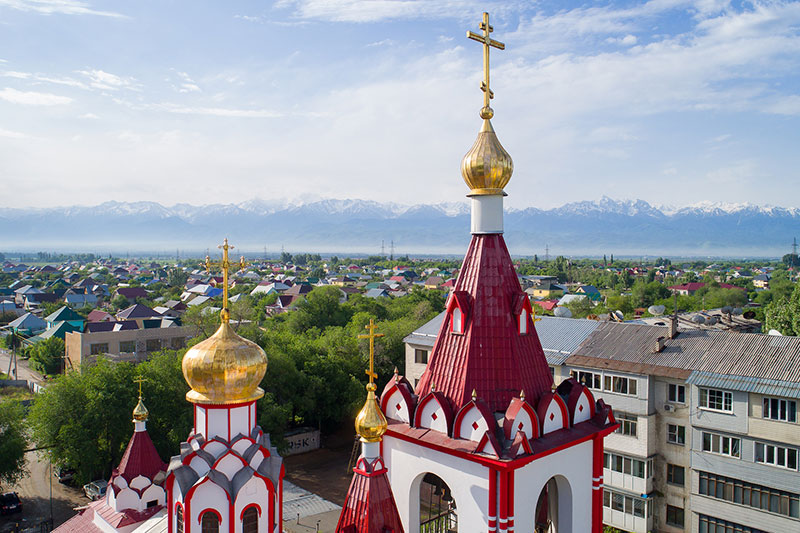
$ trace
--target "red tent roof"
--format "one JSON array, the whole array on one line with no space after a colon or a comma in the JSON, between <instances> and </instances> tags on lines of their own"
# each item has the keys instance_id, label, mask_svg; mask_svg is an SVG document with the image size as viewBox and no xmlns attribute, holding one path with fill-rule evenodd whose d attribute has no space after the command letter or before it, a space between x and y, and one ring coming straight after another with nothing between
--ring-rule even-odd
<instances>
[{"instance_id":1,"label":"red tent roof","mask_svg":"<svg viewBox=\"0 0 800 533\"><path fill-rule=\"evenodd\" d=\"M502 234L473 235L453 292L468 295L470 303L463 334L451 333L449 314L443 321L427 367L416 389L420 396L427 394L433 384L451 402L454 412L470 401L473 389L488 405L491 411L505 411L510 401L524 389L529 398L537 398L541 393L549 392L553 382L550 371L534 326L529 322L527 334L520 335L514 305L520 295L524 295Z\"/></svg>"},{"instance_id":2,"label":"red tent roof","mask_svg":"<svg viewBox=\"0 0 800 533\"><path fill-rule=\"evenodd\" d=\"M161 459L157 452L155 447L146 431L136 431L130 440L118 467L112 476L121 475L129 484L136 476L141 475L152 481L159 472L167 470L167 465Z\"/></svg>"},{"instance_id":3,"label":"red tent roof","mask_svg":"<svg viewBox=\"0 0 800 533\"><path fill-rule=\"evenodd\" d=\"M354 469L354 473L335 533L385 533L389 530L393 533L403 533L403 528L383 462L380 458L374 459L371 463L362 456Z\"/></svg>"}]
</instances>

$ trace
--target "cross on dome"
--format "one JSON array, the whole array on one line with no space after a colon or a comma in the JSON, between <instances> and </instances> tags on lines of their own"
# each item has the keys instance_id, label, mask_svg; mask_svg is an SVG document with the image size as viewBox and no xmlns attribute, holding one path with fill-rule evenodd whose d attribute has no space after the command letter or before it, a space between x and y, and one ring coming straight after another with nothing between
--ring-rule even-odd
<instances>
[{"instance_id":1,"label":"cross on dome","mask_svg":"<svg viewBox=\"0 0 800 533\"><path fill-rule=\"evenodd\" d=\"M359 335L358 339L369 339L369 351L370 365L368 370L364 371L369 377L369 384L366 389L375 391L374 379L376 379L377 375L374 371L374 340L377 338L384 337L385 334L374 333L377 327L374 323L374 321L371 317L369 325L365 325L365 329L369 330L368 334Z\"/></svg>"},{"instance_id":2,"label":"cross on dome","mask_svg":"<svg viewBox=\"0 0 800 533\"><path fill-rule=\"evenodd\" d=\"M223 258L221 262L212 262L208 254L205 259L205 264L206 272L210 275L212 267L219 266L223 273L223 306L220 315L223 322L228 323L230 319L230 315L228 301L228 284L229 272L231 265L229 258L229 250L235 247L228 244L228 239L225 238L222 245L218 245L218 249L223 249ZM244 256L240 256L239 265L240 269L244 269L246 265Z\"/></svg>"},{"instance_id":3,"label":"cross on dome","mask_svg":"<svg viewBox=\"0 0 800 533\"><path fill-rule=\"evenodd\" d=\"M493 47L501 50L505 50L505 44L490 38L490 33L493 32L493 28L489 23L489 12L484 12L482 21L478 27L483 31L482 35L475 33L471 31L467 31L467 37L483 44L483 57L484 79L481 83L481 89L484 93L484 106L481 110L480 114L481 118L488 119L492 118L493 112L490 106L490 101L494 96L493 92L490 88L490 48Z\"/></svg>"}]
</instances>

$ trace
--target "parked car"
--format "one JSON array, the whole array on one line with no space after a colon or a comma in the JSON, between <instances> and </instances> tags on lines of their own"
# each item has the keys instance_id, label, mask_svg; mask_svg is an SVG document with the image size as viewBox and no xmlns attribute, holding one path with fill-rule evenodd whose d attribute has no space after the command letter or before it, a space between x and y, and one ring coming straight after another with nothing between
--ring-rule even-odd
<instances>
[{"instance_id":1,"label":"parked car","mask_svg":"<svg viewBox=\"0 0 800 533\"><path fill-rule=\"evenodd\" d=\"M71 468L59 466L55 468L54 473L60 483L67 483L73 480L75 471Z\"/></svg>"},{"instance_id":2,"label":"parked car","mask_svg":"<svg viewBox=\"0 0 800 533\"><path fill-rule=\"evenodd\" d=\"M105 496L108 482L104 480L97 480L89 483L83 486L84 493L89 499L94 500L100 499L101 497Z\"/></svg>"},{"instance_id":3,"label":"parked car","mask_svg":"<svg viewBox=\"0 0 800 533\"><path fill-rule=\"evenodd\" d=\"M8 492L6 493L0 494L0 514L5 515L15 513L22 512L22 504L17 493L15 492Z\"/></svg>"}]
</instances>

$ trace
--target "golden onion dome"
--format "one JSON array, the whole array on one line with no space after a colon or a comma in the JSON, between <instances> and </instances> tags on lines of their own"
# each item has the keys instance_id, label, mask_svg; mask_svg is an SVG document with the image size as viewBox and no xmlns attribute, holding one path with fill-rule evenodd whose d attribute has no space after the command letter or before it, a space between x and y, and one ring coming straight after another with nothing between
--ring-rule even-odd
<instances>
[{"instance_id":1,"label":"golden onion dome","mask_svg":"<svg viewBox=\"0 0 800 533\"><path fill-rule=\"evenodd\" d=\"M227 320L223 320L215 334L189 349L183 357L182 368L184 376L191 389L186 395L187 400L194 403L217 404L230 404L247 402L259 399L264 395L264 391L258 386L266 372L267 360L265 352L256 344L236 334Z\"/></svg>"},{"instance_id":2,"label":"golden onion dome","mask_svg":"<svg viewBox=\"0 0 800 533\"><path fill-rule=\"evenodd\" d=\"M388 429L388 423L378 404L375 394L376 386L373 382L367 385L367 400L355 420L355 428L358 435L360 435L362 442L379 442Z\"/></svg>"},{"instance_id":3,"label":"golden onion dome","mask_svg":"<svg viewBox=\"0 0 800 533\"><path fill-rule=\"evenodd\" d=\"M481 110L481 115L484 119L483 125L475 142L471 148L462 159L461 168L462 176L471 190L469 194L478 195L504 195L503 189L509 181L513 172L513 160L500 143L490 121L491 115L491 108Z\"/></svg>"},{"instance_id":4,"label":"golden onion dome","mask_svg":"<svg viewBox=\"0 0 800 533\"><path fill-rule=\"evenodd\" d=\"M140 396L137 404L132 413L133 422L145 422L148 418L149 413L147 409L143 403L141 396Z\"/></svg>"}]
</instances>

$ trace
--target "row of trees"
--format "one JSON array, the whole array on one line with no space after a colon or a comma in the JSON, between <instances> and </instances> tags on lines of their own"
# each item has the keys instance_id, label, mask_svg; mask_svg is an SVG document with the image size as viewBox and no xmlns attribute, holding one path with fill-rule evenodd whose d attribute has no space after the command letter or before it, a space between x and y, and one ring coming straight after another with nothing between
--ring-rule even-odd
<instances>
[{"instance_id":1,"label":"row of trees","mask_svg":"<svg viewBox=\"0 0 800 533\"><path fill-rule=\"evenodd\" d=\"M380 387L391 378L395 366L402 372L404 360L403 338L443 309L444 299L440 292L417 289L407 296L391 300L374 300L357 295L342 303L338 287L315 288L295 311L259 321L241 322L237 327L240 334L256 342L266 350L269 367L261 385L267 393L258 403L259 424L270 433L278 447L283 446L283 433L291 427L312 426L328 433L349 424L364 400L365 369L368 364L368 342L357 338L371 318L376 320L380 332L386 335L376 343L376 366ZM150 413L148 431L160 455L167 458L178 452L180 443L189 433L193 422L191 408L184 398L188 388L181 372L181 361L185 350L163 352L140 364L112 363L101 358L95 365L56 378L35 400L26 421L31 438L39 446L56 445L50 452L54 463L75 468L78 483L107 476L119 461L132 432L130 417L138 394L132 380L139 376L144 377L143 396ZM218 325L218 314L199 314L208 329L196 341L206 337ZM255 302L242 305L251 309Z\"/></svg>"}]
</instances>

